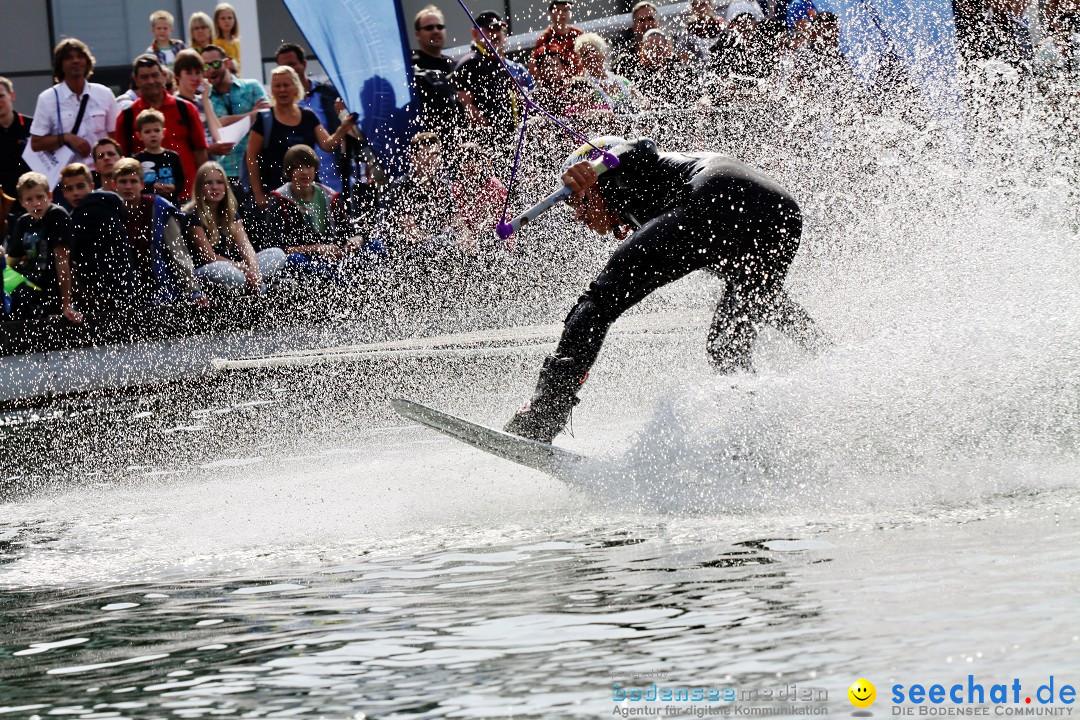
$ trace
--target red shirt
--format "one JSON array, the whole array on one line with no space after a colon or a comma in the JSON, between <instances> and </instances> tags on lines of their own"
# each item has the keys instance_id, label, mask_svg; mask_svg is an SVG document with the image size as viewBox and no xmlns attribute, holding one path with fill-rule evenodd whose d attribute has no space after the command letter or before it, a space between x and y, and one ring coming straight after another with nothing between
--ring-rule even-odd
<instances>
[{"instance_id":1,"label":"red shirt","mask_svg":"<svg viewBox=\"0 0 1080 720\"><path fill-rule=\"evenodd\" d=\"M531 56L533 63L542 54L546 52L554 52L561 56L566 64L569 77L574 77L582 74L583 70L580 59L574 49L575 41L584 31L574 26L568 26L566 32L558 37L550 26L537 38L536 46Z\"/></svg>"},{"instance_id":2,"label":"red shirt","mask_svg":"<svg viewBox=\"0 0 1080 720\"><path fill-rule=\"evenodd\" d=\"M195 105L181 98L177 98L166 92L164 102L157 109L165 116L165 131L162 146L179 154L184 171L185 185L179 192L181 200L190 199L197 169L194 154L195 150L207 148L203 125ZM124 155L132 156L146 148L138 137L137 126L134 121L140 112L151 107L144 99L139 98L131 105L132 119L132 135L127 137L125 129L125 112L121 112L117 120L116 139L122 145ZM187 124L183 124L177 104L184 102L187 106Z\"/></svg>"}]
</instances>

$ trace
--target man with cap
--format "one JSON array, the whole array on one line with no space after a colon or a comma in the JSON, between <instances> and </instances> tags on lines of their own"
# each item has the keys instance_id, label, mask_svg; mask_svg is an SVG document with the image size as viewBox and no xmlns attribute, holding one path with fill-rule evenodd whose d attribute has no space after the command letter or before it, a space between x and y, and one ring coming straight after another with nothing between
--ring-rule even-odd
<instances>
[{"instance_id":1,"label":"man with cap","mask_svg":"<svg viewBox=\"0 0 1080 720\"><path fill-rule=\"evenodd\" d=\"M468 119L473 126L483 128L488 134L488 139L497 145L508 142L522 117L524 106L512 79L504 71L500 62L500 56L504 50L507 34L507 24L497 12L488 10L476 15L476 22L487 36L492 45L486 43L483 35L475 27L471 30L472 40L472 51L461 58L450 77L457 88Z\"/></svg>"},{"instance_id":2,"label":"man with cap","mask_svg":"<svg viewBox=\"0 0 1080 720\"><path fill-rule=\"evenodd\" d=\"M569 77L574 77L582 74L582 67L580 59L574 49L574 42L584 32L580 28L570 25L573 4L572 0L552 0L547 4L550 24L537 38L536 46L531 55L530 68L533 75L537 76L536 65L537 59L547 53L556 53L563 59Z\"/></svg>"},{"instance_id":3,"label":"man with cap","mask_svg":"<svg viewBox=\"0 0 1080 720\"><path fill-rule=\"evenodd\" d=\"M715 368L722 373L752 370L751 347L763 323L771 324L813 353L824 348L828 343L806 311L788 297L782 284L799 245L802 228L801 210L791 194L770 177L734 159L711 153L683 154L660 152L653 140L604 137L580 148L563 163L562 183L573 192L568 200L578 220L599 234L613 233L625 239L564 321L564 330L554 354L545 359L532 401L508 422L505 431L548 443L562 430L578 400L577 394L599 352L608 328L620 315L655 290L696 270L707 268L724 278L726 287L707 337L706 351ZM589 160L599 156L593 145L614 156L619 164L599 176Z\"/></svg>"}]
</instances>

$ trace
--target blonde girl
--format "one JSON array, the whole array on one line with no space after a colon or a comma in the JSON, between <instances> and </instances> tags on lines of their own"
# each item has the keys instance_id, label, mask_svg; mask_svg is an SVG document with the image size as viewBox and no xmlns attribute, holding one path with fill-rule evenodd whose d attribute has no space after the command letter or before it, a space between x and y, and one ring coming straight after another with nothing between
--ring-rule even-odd
<instances>
[{"instance_id":1,"label":"blonde girl","mask_svg":"<svg viewBox=\"0 0 1080 720\"><path fill-rule=\"evenodd\" d=\"M184 208L185 212L198 220L190 229L194 244L203 264L195 270L195 275L203 280L222 287L237 290L247 287L252 294L262 294L265 290L264 280L281 270L285 263L285 252L279 248L268 248L256 253L237 214L237 202L220 164L210 161L201 166L196 175L194 187L194 199Z\"/></svg>"},{"instance_id":2,"label":"blonde girl","mask_svg":"<svg viewBox=\"0 0 1080 720\"><path fill-rule=\"evenodd\" d=\"M221 3L216 6L214 13L214 27L215 39L214 43L224 49L227 57L232 61L232 71L238 74L240 70L240 37L235 9L229 3Z\"/></svg>"}]
</instances>

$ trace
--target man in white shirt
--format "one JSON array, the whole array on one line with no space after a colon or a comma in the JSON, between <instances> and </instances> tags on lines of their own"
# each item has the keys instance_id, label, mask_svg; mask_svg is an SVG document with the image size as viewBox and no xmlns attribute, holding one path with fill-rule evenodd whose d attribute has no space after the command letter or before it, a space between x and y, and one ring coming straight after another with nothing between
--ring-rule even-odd
<instances>
[{"instance_id":1,"label":"man in white shirt","mask_svg":"<svg viewBox=\"0 0 1080 720\"><path fill-rule=\"evenodd\" d=\"M93 162L91 154L93 145L115 128L118 114L118 107L112 92L106 87L86 80L93 72L94 59L85 43L72 37L59 42L53 53L53 75L57 84L41 93L38 97L33 122L30 129L31 147L35 152L53 152L65 146L70 148L76 153L70 162L80 162L92 166ZM85 96L86 105L80 120L80 109Z\"/></svg>"}]
</instances>

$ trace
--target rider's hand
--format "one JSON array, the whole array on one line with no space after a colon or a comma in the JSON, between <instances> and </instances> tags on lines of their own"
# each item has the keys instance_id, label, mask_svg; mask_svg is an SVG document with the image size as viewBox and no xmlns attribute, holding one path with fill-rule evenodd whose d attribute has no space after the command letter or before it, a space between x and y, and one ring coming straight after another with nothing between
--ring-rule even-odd
<instances>
[{"instance_id":1,"label":"rider's hand","mask_svg":"<svg viewBox=\"0 0 1080 720\"><path fill-rule=\"evenodd\" d=\"M582 198L588 189L597 182L599 176L589 161L580 161L569 168L562 176L562 181L573 193L575 197Z\"/></svg>"}]
</instances>

